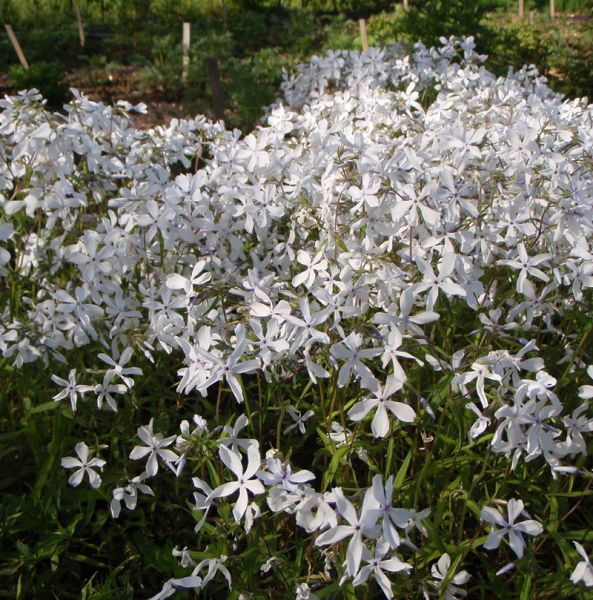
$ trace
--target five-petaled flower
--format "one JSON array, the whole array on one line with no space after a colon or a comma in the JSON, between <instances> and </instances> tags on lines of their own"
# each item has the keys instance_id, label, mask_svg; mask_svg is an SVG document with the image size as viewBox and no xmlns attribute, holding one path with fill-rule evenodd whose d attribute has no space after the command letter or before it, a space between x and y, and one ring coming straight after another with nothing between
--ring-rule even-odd
<instances>
[{"instance_id":1,"label":"five-petaled flower","mask_svg":"<svg viewBox=\"0 0 593 600\"><path fill-rule=\"evenodd\" d=\"M484 521L500 527L500 530L493 527L484 545L486 549L490 550L498 548L504 536L508 534L510 547L514 551L518 558L522 558L525 547L525 542L521 534L525 534L533 536L540 535L543 531L543 526L538 522L532 519L528 519L520 522L515 522L522 513L528 515L524 510L524 504L522 500L514 499L510 499L507 504L508 519L505 519L501 512L491 507L484 506L481 511L480 519Z\"/></svg>"},{"instance_id":2,"label":"five-petaled flower","mask_svg":"<svg viewBox=\"0 0 593 600\"><path fill-rule=\"evenodd\" d=\"M336 543L347 537L351 536L346 553L346 560L347 574L353 578L357 575L363 555L363 537L377 538L377 529L375 525L380 514L372 494L372 488L368 489L365 495L360 515L357 514L356 510L350 501L346 499L341 488L335 488L333 491L336 501L337 510L341 517L347 521L349 525L337 525L327 530L317 537L315 543L318 547Z\"/></svg>"},{"instance_id":3,"label":"five-petaled flower","mask_svg":"<svg viewBox=\"0 0 593 600\"><path fill-rule=\"evenodd\" d=\"M56 383L64 387L64 389L52 397L55 401L59 401L67 397L68 397L71 403L72 410L76 412L77 406L78 394L84 395L84 393L94 390L94 386L78 384L76 381L76 369L71 369L69 373L68 380L65 380L53 374L50 378Z\"/></svg>"},{"instance_id":4,"label":"five-petaled flower","mask_svg":"<svg viewBox=\"0 0 593 600\"><path fill-rule=\"evenodd\" d=\"M83 442L78 442L75 447L75 451L79 458L69 457L63 457L61 460L61 467L69 469L74 468L78 469L69 477L68 483L75 488L81 483L85 473L87 473L91 487L98 488L101 484L101 477L94 469L98 469L102 470L107 461L96 457L89 460L89 447Z\"/></svg>"},{"instance_id":5,"label":"five-petaled flower","mask_svg":"<svg viewBox=\"0 0 593 600\"><path fill-rule=\"evenodd\" d=\"M385 558L391 545L384 541L379 541L376 546L374 556L365 548L363 548L363 559L367 564L362 567L353 581L353 585L357 586L367 581L368 577L372 574L387 599L393 598L393 593L391 583L385 572L399 572L403 571L408 572L412 570L412 565L405 563L395 555Z\"/></svg>"},{"instance_id":6,"label":"five-petaled flower","mask_svg":"<svg viewBox=\"0 0 593 600\"><path fill-rule=\"evenodd\" d=\"M239 452L235 452L225 446L219 446L219 453L220 457L229 470L237 477L236 481L228 482L221 485L214 489L208 496L205 502L209 503L214 499L228 496L238 491L239 495L232 512L237 523L239 523L247 509L248 501L248 492L256 495L264 493L265 489L261 481L253 478L260 466L261 461L259 449L258 445L250 445L247 449L248 464L244 470Z\"/></svg>"},{"instance_id":7,"label":"five-petaled flower","mask_svg":"<svg viewBox=\"0 0 593 600\"><path fill-rule=\"evenodd\" d=\"M572 573L570 578L573 583L576 584L580 581L582 581L586 587L593 587L593 566L585 551L584 547L579 542L573 541L573 543L577 551L583 560L579 562Z\"/></svg>"},{"instance_id":8,"label":"five-petaled flower","mask_svg":"<svg viewBox=\"0 0 593 600\"><path fill-rule=\"evenodd\" d=\"M166 448L174 442L177 436L174 435L166 438L160 433L153 434L153 420L152 418L147 426L142 426L138 428L137 433L138 436L147 446L135 446L130 454L130 459L135 460L141 459L148 456L146 467L146 474L151 477L156 475L158 471L158 462L157 457L159 457L169 466L179 458L173 451Z\"/></svg>"}]
</instances>

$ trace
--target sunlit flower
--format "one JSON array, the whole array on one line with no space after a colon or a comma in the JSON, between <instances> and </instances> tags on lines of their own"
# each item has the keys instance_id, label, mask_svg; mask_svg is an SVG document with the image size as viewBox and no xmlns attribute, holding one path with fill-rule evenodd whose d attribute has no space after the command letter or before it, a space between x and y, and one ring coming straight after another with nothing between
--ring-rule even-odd
<instances>
[{"instance_id":1,"label":"sunlit flower","mask_svg":"<svg viewBox=\"0 0 593 600\"><path fill-rule=\"evenodd\" d=\"M578 553L583 559L583 560L579 562L572 573L570 578L572 582L576 584L581 581L587 587L593 587L593 566L582 545L576 541L572 541Z\"/></svg>"},{"instance_id":2,"label":"sunlit flower","mask_svg":"<svg viewBox=\"0 0 593 600\"><path fill-rule=\"evenodd\" d=\"M524 512L524 503L520 500L514 499L510 499L507 504L508 519L505 519L501 512L491 507L485 506L481 509L480 519L500 528L493 527L484 545L485 549L492 550L498 548L503 538L508 535L508 541L511 548L518 558L522 558L525 547L525 542L521 534L533 536L539 536L543 531L543 526L538 522L532 519L527 519L520 522L516 522L517 518Z\"/></svg>"},{"instance_id":3,"label":"sunlit flower","mask_svg":"<svg viewBox=\"0 0 593 600\"><path fill-rule=\"evenodd\" d=\"M94 488L100 487L101 483L101 477L94 469L102 470L106 463L106 461L97 457L89 459L89 447L83 442L76 443L75 450L78 458L68 457L61 458L61 467L69 469L77 469L69 478L68 482L71 486L76 487L81 483L85 473L88 475L90 485Z\"/></svg>"},{"instance_id":4,"label":"sunlit flower","mask_svg":"<svg viewBox=\"0 0 593 600\"><path fill-rule=\"evenodd\" d=\"M137 460L147 457L146 472L149 477L155 476L158 471L158 456L169 466L173 463L180 457L171 450L166 448L175 441L176 436L171 436L166 438L160 433L153 434L153 420L152 418L147 426L138 427L137 436L147 445L134 447L130 455L130 459Z\"/></svg>"}]
</instances>

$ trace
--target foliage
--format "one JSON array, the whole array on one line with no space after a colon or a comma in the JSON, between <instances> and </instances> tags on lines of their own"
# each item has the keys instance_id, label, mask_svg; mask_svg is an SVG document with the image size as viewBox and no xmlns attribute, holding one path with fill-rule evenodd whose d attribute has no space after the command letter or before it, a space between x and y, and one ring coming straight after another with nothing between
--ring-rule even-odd
<instances>
[{"instance_id":1,"label":"foliage","mask_svg":"<svg viewBox=\"0 0 593 600\"><path fill-rule=\"evenodd\" d=\"M20 65L12 65L9 70L9 77L14 88L18 90L24 90L34 88L40 91L47 100L50 105L54 107L59 107L65 102L69 95L68 87L64 82L65 73L63 65L56 61L51 62L39 61L34 63L27 69Z\"/></svg>"},{"instance_id":2,"label":"foliage","mask_svg":"<svg viewBox=\"0 0 593 600\"><path fill-rule=\"evenodd\" d=\"M420 40L429 45L437 44L441 36L448 37L454 35L470 35L479 36L481 22L487 11L487 6L480 2L468 2L464 0L426 0L413 4L412 10L401 12L400 30L406 33L410 40Z\"/></svg>"},{"instance_id":3,"label":"foliage","mask_svg":"<svg viewBox=\"0 0 593 600\"><path fill-rule=\"evenodd\" d=\"M548 20L546 2L527 4L527 15L523 23L516 20L516 2L498 0L475 2L427 0L413 2L407 12L399 2L388 12L381 12L380 4L343 3L253 3L251 10L230 1L223 6L200 1L173 2L160 0L133 3L89 1L82 6L87 36L85 48L80 47L77 30L68 2L39 2L35 13L30 2L15 4L4 0L3 10L13 21L25 53L31 64L55 57L66 64L68 71L78 73L77 84L89 83L91 92L108 99L126 92L129 86L121 85L113 90L109 76L117 71L129 73L143 95L157 101L174 102L184 114L211 113L210 89L204 62L206 56L215 55L219 62L230 124L248 132L261 115L261 111L279 92L279 71L293 66L326 49L361 49L358 16L367 16L369 43L382 46L403 42L409 50L419 40L426 44L440 43L439 37L464 34L475 36L479 52L489 56L488 68L503 76L510 65L519 70L524 64L535 64L548 79L552 88L573 97L591 95L591 50L593 38L586 21ZM192 22L192 59L187 79L182 79L180 23L183 19ZM3 35L0 39L0 67L6 70L17 61L7 37ZM270 76L259 70L263 55L270 68ZM557 7L560 12L567 8L558 0ZM42 30L35 25L41 20L45 23Z\"/></svg>"},{"instance_id":4,"label":"foliage","mask_svg":"<svg viewBox=\"0 0 593 600\"><path fill-rule=\"evenodd\" d=\"M284 57L279 56L273 49L262 49L248 57L244 58L230 58L225 65L225 71L228 77L226 88L231 115L227 116L227 123L242 128L248 125L253 128L262 115L262 107L271 104L276 98L282 79L282 73L289 61ZM237 114L236 120L232 117L233 113Z\"/></svg>"},{"instance_id":5,"label":"foliage","mask_svg":"<svg viewBox=\"0 0 593 600\"><path fill-rule=\"evenodd\" d=\"M572 97L593 96L593 80L590 48L593 47L593 31L588 24L577 24L566 32L559 26L551 27L547 21L540 19L523 22L494 19L485 21L479 48L489 55L488 64L497 73L504 73L509 66L519 68L527 63L537 65L541 72L549 78L551 87Z\"/></svg>"},{"instance_id":6,"label":"foliage","mask_svg":"<svg viewBox=\"0 0 593 600\"><path fill-rule=\"evenodd\" d=\"M421 10L413 9L407 12L400 9L393 12L375 15L369 20L368 31L370 45L387 45L402 42L410 48L418 39L429 45L438 42L440 37L448 37L462 31L475 36L478 51L487 56L487 67L496 74L505 75L510 67L519 69L524 65L534 64L547 79L553 89L570 97L593 96L593 81L591 60L593 43L593 30L588 22L550 23L548 18L540 15L520 21L515 18L509 18L509 14L484 13L471 3L461 3L459 7L447 2L443 6L435 4L436 10ZM353 47L352 41L358 35L353 23L349 33L350 42L340 39L345 47ZM344 37L347 30L338 27ZM339 47L333 44L327 47Z\"/></svg>"}]
</instances>

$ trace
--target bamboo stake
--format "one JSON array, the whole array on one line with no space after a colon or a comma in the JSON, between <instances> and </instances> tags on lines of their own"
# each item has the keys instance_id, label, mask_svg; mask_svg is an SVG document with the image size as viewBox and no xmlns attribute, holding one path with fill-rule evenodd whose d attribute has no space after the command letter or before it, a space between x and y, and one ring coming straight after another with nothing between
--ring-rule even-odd
<instances>
[{"instance_id":1,"label":"bamboo stake","mask_svg":"<svg viewBox=\"0 0 593 600\"><path fill-rule=\"evenodd\" d=\"M189 52L190 50L191 28L191 24L188 22L184 22L182 32L182 45L183 49L182 68L182 79L185 80L187 79L190 60L190 56Z\"/></svg>"},{"instance_id":2,"label":"bamboo stake","mask_svg":"<svg viewBox=\"0 0 593 600\"><path fill-rule=\"evenodd\" d=\"M519 0L519 18L522 19L524 18L524 0Z\"/></svg>"},{"instance_id":3,"label":"bamboo stake","mask_svg":"<svg viewBox=\"0 0 593 600\"><path fill-rule=\"evenodd\" d=\"M403 0L403 5L405 10L408 10L409 6L409 0Z\"/></svg>"},{"instance_id":4,"label":"bamboo stake","mask_svg":"<svg viewBox=\"0 0 593 600\"><path fill-rule=\"evenodd\" d=\"M552 18L552 19L556 17L556 11L555 0L550 0L550 18Z\"/></svg>"},{"instance_id":5,"label":"bamboo stake","mask_svg":"<svg viewBox=\"0 0 593 600\"><path fill-rule=\"evenodd\" d=\"M15 51L18 57L21 64L25 69L29 69L29 65L27 61L16 36L10 24L5 24L5 28Z\"/></svg>"},{"instance_id":6,"label":"bamboo stake","mask_svg":"<svg viewBox=\"0 0 593 600\"><path fill-rule=\"evenodd\" d=\"M75 8L75 12L77 21L79 35L80 41L81 46L84 47L85 45L85 36L82 19L81 16L80 8L78 4L76 4L74 8Z\"/></svg>"},{"instance_id":7,"label":"bamboo stake","mask_svg":"<svg viewBox=\"0 0 593 600\"><path fill-rule=\"evenodd\" d=\"M362 49L364 52L368 51L368 42L366 30L366 23L365 19L359 19L360 37L361 39Z\"/></svg>"}]
</instances>

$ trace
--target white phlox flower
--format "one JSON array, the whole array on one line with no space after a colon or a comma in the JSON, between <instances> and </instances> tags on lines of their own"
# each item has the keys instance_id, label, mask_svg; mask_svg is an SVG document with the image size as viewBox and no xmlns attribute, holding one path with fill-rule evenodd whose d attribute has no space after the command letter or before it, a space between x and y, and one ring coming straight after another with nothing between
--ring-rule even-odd
<instances>
[{"instance_id":1,"label":"white phlox flower","mask_svg":"<svg viewBox=\"0 0 593 600\"><path fill-rule=\"evenodd\" d=\"M145 469L146 474L151 478L156 475L158 471L158 458L160 457L167 466L171 467L174 462L178 460L178 455L168 448L176 439L175 435L166 438L160 433L153 433L153 423L154 419L151 419L148 425L139 427L137 431L138 436L145 446L135 446L130 453L130 459L135 460L139 460L148 457Z\"/></svg>"},{"instance_id":2,"label":"white phlox flower","mask_svg":"<svg viewBox=\"0 0 593 600\"><path fill-rule=\"evenodd\" d=\"M70 457L63 457L60 464L63 468L70 469L78 469L69 477L68 484L76 488L82 482L85 472L88 476L89 482L92 488L98 488L101 484L101 478L95 469L102 470L106 463L105 460L95 457L89 459L89 447L83 442L78 442L74 448L78 458Z\"/></svg>"},{"instance_id":3,"label":"white phlox flower","mask_svg":"<svg viewBox=\"0 0 593 600\"><path fill-rule=\"evenodd\" d=\"M118 518L121 511L121 502L123 501L128 510L134 510L137 505L139 492L149 495L154 496L154 492L147 484L143 483L147 476L145 473L132 479L123 487L114 488L112 492L112 499L110 505L110 511L113 518Z\"/></svg>"},{"instance_id":4,"label":"white phlox flower","mask_svg":"<svg viewBox=\"0 0 593 600\"><path fill-rule=\"evenodd\" d=\"M369 552L367 548L363 548L363 560L367 563L360 570L352 582L355 587L366 582L371 575L374 577L385 597L389 599L393 598L392 585L386 573L409 572L412 570L412 565L404 562L395 555L387 556L391 545L381 540L377 542L374 555Z\"/></svg>"},{"instance_id":5,"label":"white phlox flower","mask_svg":"<svg viewBox=\"0 0 593 600\"><path fill-rule=\"evenodd\" d=\"M336 509L341 518L348 522L348 525L337 525L327 530L317 537L315 543L318 547L336 543L349 536L350 538L346 553L347 574L351 577L355 577L359 570L364 547L363 536L373 539L377 538L376 523L380 514L373 501L372 488L368 489L365 494L360 516L350 501L346 499L340 488L335 488L333 492L336 500Z\"/></svg>"},{"instance_id":6,"label":"white phlox flower","mask_svg":"<svg viewBox=\"0 0 593 600\"><path fill-rule=\"evenodd\" d=\"M508 541L511 548L518 558L522 558L526 544L522 535L539 536L543 531L543 526L538 522L532 519L527 519L520 522L515 522L521 514L525 514L523 501L516 499L510 499L507 503L507 507L508 519L505 519L501 512L492 507L483 506L480 515L481 520L493 525L492 529L484 545L485 549L492 550L498 548L503 538L508 535Z\"/></svg>"},{"instance_id":7,"label":"white phlox flower","mask_svg":"<svg viewBox=\"0 0 593 600\"><path fill-rule=\"evenodd\" d=\"M460 587L467 583L472 576L465 570L459 572L454 575L444 590L441 590L442 586L450 568L451 560L449 554L445 553L439 559L437 563L432 565L431 572L434 579L433 585L439 589L440 596L446 600L458 600L467 596L467 591Z\"/></svg>"},{"instance_id":8,"label":"white phlox flower","mask_svg":"<svg viewBox=\"0 0 593 600\"><path fill-rule=\"evenodd\" d=\"M288 415L293 419L294 423L285 428L283 432L285 435L294 429L298 428L298 429L301 434L305 434L306 424L309 419L315 415L314 411L309 409L303 414L299 411L292 407L288 407L287 410Z\"/></svg>"},{"instance_id":9,"label":"white phlox flower","mask_svg":"<svg viewBox=\"0 0 593 600\"><path fill-rule=\"evenodd\" d=\"M51 376L52 381L65 388L57 394L53 396L54 401L59 401L65 398L69 398L73 412L77 410L78 395L84 396L85 392L94 391L94 387L90 385L77 384L76 379L76 369L71 369L69 373L68 380L65 380L55 375Z\"/></svg>"},{"instance_id":10,"label":"white phlox flower","mask_svg":"<svg viewBox=\"0 0 593 600\"><path fill-rule=\"evenodd\" d=\"M483 434L490 424L491 421L489 417L484 416L477 406L472 402L465 404L467 409L471 410L477 417L470 430L470 436L473 440Z\"/></svg>"},{"instance_id":11,"label":"white phlox flower","mask_svg":"<svg viewBox=\"0 0 593 600\"><path fill-rule=\"evenodd\" d=\"M390 426L389 412L400 421L409 423L415 420L416 414L413 408L407 404L399 401L391 400L391 396L401 389L403 385L400 380L393 377L389 377L383 386L376 386L371 395L366 397L352 406L348 412L348 416L352 421L357 422L363 419L371 410L375 409L375 413L371 425L371 429L375 437L384 437L388 434Z\"/></svg>"},{"instance_id":12,"label":"white phlox flower","mask_svg":"<svg viewBox=\"0 0 593 600\"><path fill-rule=\"evenodd\" d=\"M257 471L256 475L266 486L270 486L278 484L282 485L287 491L295 491L299 486L316 478L312 471L304 470L293 472L290 463L284 463L276 458L266 458L266 471Z\"/></svg>"},{"instance_id":13,"label":"white phlox flower","mask_svg":"<svg viewBox=\"0 0 593 600\"><path fill-rule=\"evenodd\" d=\"M104 353L99 353L98 358L107 364L111 367L107 372L105 377L109 383L114 377L119 377L129 389L134 386L134 381L130 375L140 376L144 374L141 368L135 367L128 367L124 366L131 360L133 354L133 350L131 347L127 347L121 354L116 350L113 358Z\"/></svg>"},{"instance_id":14,"label":"white phlox flower","mask_svg":"<svg viewBox=\"0 0 593 600\"><path fill-rule=\"evenodd\" d=\"M219 454L221 459L227 468L237 477L236 481L224 483L217 487L210 493L206 499L207 504L218 498L226 497L238 491L239 495L232 512L236 522L240 522L247 509L248 503L248 492L254 495L262 494L266 491L260 480L254 477L260 467L261 461L259 449L258 445L250 445L247 449L247 465L244 470L242 463L241 456L238 451L236 452L223 445L219 447Z\"/></svg>"},{"instance_id":15,"label":"white phlox flower","mask_svg":"<svg viewBox=\"0 0 593 600\"><path fill-rule=\"evenodd\" d=\"M571 581L575 584L582 582L587 587L593 587L593 566L583 546L578 541L573 541L576 550L583 560L579 562L573 571L570 577Z\"/></svg>"}]
</instances>

